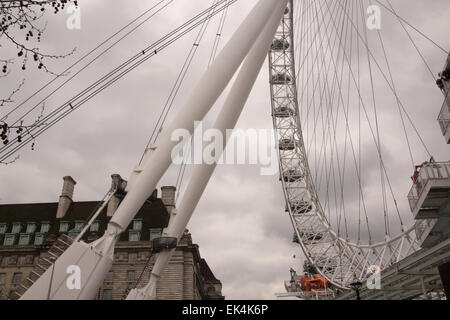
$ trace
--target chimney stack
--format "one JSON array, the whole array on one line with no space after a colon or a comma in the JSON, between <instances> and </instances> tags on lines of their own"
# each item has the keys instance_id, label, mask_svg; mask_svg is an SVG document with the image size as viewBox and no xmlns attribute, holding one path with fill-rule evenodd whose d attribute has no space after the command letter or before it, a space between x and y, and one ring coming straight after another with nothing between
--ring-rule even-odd
<instances>
[{"instance_id":1,"label":"chimney stack","mask_svg":"<svg viewBox=\"0 0 450 320\"><path fill-rule=\"evenodd\" d=\"M69 176L65 176L63 179L63 185L62 192L60 196L57 211L56 218L58 219L63 218L66 214L70 206L73 201L73 197L74 189L76 182L73 178Z\"/></svg>"},{"instance_id":2,"label":"chimney stack","mask_svg":"<svg viewBox=\"0 0 450 320\"><path fill-rule=\"evenodd\" d=\"M176 187L172 186L164 186L160 188L162 193L161 198L161 199L164 204L166 207L169 214L171 214L173 208L175 208L175 199Z\"/></svg>"},{"instance_id":3,"label":"chimney stack","mask_svg":"<svg viewBox=\"0 0 450 320\"><path fill-rule=\"evenodd\" d=\"M109 200L107 208L107 217L112 217L117 209L120 203L120 199L115 195ZM123 183L124 181L119 174L113 174L112 176L111 174L112 182L111 189L116 189L116 187L119 192L123 192Z\"/></svg>"}]
</instances>

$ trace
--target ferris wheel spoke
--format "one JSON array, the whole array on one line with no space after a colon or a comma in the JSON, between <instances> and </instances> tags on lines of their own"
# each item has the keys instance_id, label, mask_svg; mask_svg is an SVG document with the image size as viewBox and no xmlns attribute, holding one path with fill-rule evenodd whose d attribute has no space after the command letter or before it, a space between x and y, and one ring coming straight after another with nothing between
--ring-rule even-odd
<instances>
[{"instance_id":1,"label":"ferris wheel spoke","mask_svg":"<svg viewBox=\"0 0 450 320\"><path fill-rule=\"evenodd\" d=\"M388 183L389 183L389 187L391 191L392 196L393 196L392 189L391 185L390 187L390 182L386 172L386 169L383 161L381 157L381 166L383 169L384 173L387 177ZM367 115L368 112L367 111L363 104L364 110L370 127L371 127L370 122ZM354 76L350 62L349 64L348 62L350 70L352 74L353 79L354 81ZM359 93L360 97L361 95L359 85L357 85L357 89ZM377 142L375 142L378 149L379 143ZM372 127L371 130L374 137L374 135L373 130ZM396 203L395 204L395 205L398 210ZM382 193L385 194L385 192ZM360 102L363 103L362 101ZM402 225L402 220L401 223Z\"/></svg>"},{"instance_id":2,"label":"ferris wheel spoke","mask_svg":"<svg viewBox=\"0 0 450 320\"><path fill-rule=\"evenodd\" d=\"M338 164L339 168L339 172L341 172L342 170L343 174L339 173L339 182L342 186L343 177L345 174L345 161L346 147L348 142L347 138L348 132L347 130L346 135L344 151L344 165L341 167L344 169L340 170L340 164ZM342 74L343 68L343 64L342 64L340 73L341 73L340 79L341 79L339 82L342 82L342 77L343 73ZM342 192L343 190L341 187L341 199L343 196ZM344 220L346 219L345 214L345 208L344 211ZM345 206L344 205L344 202L342 202L341 207ZM334 76L336 79L337 75L337 71ZM335 67L337 70L337 63L335 63ZM337 121L339 115L337 115L336 118ZM340 103L342 102L342 98L339 102ZM334 142L336 146L336 141L334 141ZM339 158L339 155L337 155L337 158ZM338 113L340 110L341 109L338 109ZM333 126L336 127L336 124Z\"/></svg>"}]
</instances>

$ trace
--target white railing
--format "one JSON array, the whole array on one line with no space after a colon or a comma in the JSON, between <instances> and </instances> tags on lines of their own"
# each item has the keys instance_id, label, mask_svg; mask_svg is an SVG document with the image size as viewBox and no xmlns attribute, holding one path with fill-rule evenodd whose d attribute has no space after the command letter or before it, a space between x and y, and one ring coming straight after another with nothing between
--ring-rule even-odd
<instances>
[{"instance_id":1,"label":"white railing","mask_svg":"<svg viewBox=\"0 0 450 320\"><path fill-rule=\"evenodd\" d=\"M450 179L450 162L433 162L424 164L420 169L417 177L408 195L409 204L412 211L415 211L419 200L427 184L431 180L441 180Z\"/></svg>"}]
</instances>

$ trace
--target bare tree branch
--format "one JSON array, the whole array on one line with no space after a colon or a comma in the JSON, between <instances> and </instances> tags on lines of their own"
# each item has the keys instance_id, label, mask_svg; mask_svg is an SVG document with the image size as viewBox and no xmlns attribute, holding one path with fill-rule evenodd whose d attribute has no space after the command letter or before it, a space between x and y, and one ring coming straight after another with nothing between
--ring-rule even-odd
<instances>
[{"instance_id":1,"label":"bare tree branch","mask_svg":"<svg viewBox=\"0 0 450 320\"><path fill-rule=\"evenodd\" d=\"M39 69L56 76L62 76L50 70L46 65L47 61L65 58L71 55L75 52L75 48L70 52L63 54L53 54L42 52L39 47L42 37L46 30L47 24L42 19L49 10L56 14L64 10L67 5L72 4L78 7L78 0L72 0L0 0L0 41L1 55L6 54L8 46L17 50L17 57L4 57L0 56L0 80L11 74L11 68L19 59L19 66L22 65L21 70L26 71L28 62L34 62ZM40 121L44 115L45 105L43 103L40 114L30 124L26 124L22 121L17 125L9 126L6 118L0 121L0 138L2 143L6 146L11 141L16 139L20 144L24 132L30 133L30 129L46 125ZM8 96L0 99L0 110L8 104L14 102L14 97L21 89L25 82L25 78ZM17 161L17 157L9 162L0 162L0 164L7 164ZM31 148L34 150L35 142L33 141Z\"/></svg>"}]
</instances>

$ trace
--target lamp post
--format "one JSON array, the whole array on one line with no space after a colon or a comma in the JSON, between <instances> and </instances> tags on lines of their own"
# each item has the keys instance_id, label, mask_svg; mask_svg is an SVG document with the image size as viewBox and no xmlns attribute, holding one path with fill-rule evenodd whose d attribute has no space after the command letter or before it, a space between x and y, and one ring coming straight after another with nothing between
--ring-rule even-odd
<instances>
[{"instance_id":1,"label":"lamp post","mask_svg":"<svg viewBox=\"0 0 450 320\"><path fill-rule=\"evenodd\" d=\"M54 275L55 263L56 259L53 257L49 257L49 260L53 262L52 266L52 270L49 286L47 298L47 300L50 300L50 297L52 285L53 275Z\"/></svg>"},{"instance_id":2,"label":"lamp post","mask_svg":"<svg viewBox=\"0 0 450 320\"><path fill-rule=\"evenodd\" d=\"M296 275L296 271L292 268L290 269L291 281L296 281L294 279Z\"/></svg>"},{"instance_id":3,"label":"lamp post","mask_svg":"<svg viewBox=\"0 0 450 320\"><path fill-rule=\"evenodd\" d=\"M359 281L357 281L350 284L350 285L356 292L356 296L357 300L361 300L360 295L360 288L362 287L362 283Z\"/></svg>"}]
</instances>

